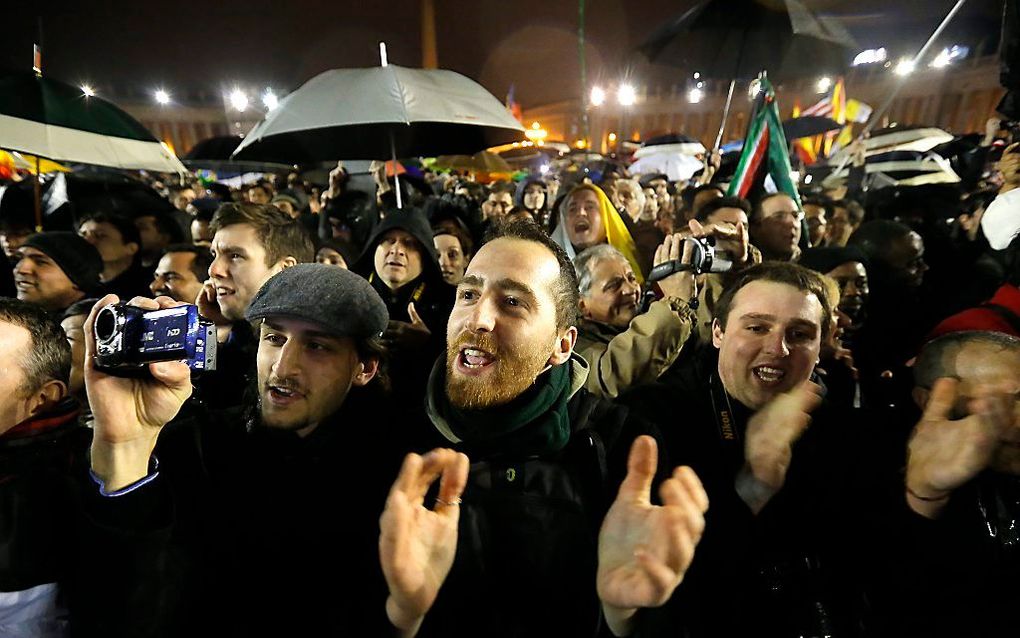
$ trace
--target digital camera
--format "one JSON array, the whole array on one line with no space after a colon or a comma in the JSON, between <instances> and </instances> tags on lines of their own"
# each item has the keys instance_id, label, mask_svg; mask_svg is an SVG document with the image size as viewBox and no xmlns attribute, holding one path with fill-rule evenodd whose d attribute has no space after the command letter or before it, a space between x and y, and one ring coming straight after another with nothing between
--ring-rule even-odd
<instances>
[{"instance_id":1,"label":"digital camera","mask_svg":"<svg viewBox=\"0 0 1020 638\"><path fill-rule=\"evenodd\" d=\"M647 278L647 282L656 282L678 272L691 271L696 275L707 273L719 273L731 271L733 264L726 254L715 250L715 238L710 236L706 238L686 238L684 243L692 246L691 263L686 265L679 260L669 261L654 267Z\"/></svg>"},{"instance_id":2,"label":"digital camera","mask_svg":"<svg viewBox=\"0 0 1020 638\"><path fill-rule=\"evenodd\" d=\"M171 360L183 360L196 372L212 371L216 369L217 342L215 324L201 318L196 305L186 305L151 311L121 303L104 307L97 314L94 327L96 343L95 367L113 374L132 375L145 371L148 363Z\"/></svg>"}]
</instances>

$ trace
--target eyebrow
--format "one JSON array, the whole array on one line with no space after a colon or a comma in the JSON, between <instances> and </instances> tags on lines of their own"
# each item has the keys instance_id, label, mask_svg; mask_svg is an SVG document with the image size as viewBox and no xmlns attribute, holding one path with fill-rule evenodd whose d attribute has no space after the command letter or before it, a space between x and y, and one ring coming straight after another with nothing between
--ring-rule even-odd
<instances>
[{"instance_id":1,"label":"eyebrow","mask_svg":"<svg viewBox=\"0 0 1020 638\"><path fill-rule=\"evenodd\" d=\"M336 336L324 331L316 330L299 330L301 336L306 339L320 339L329 340L334 342L339 341ZM283 332L288 332L288 330L279 324L265 318L262 325L272 330Z\"/></svg>"},{"instance_id":2,"label":"eyebrow","mask_svg":"<svg viewBox=\"0 0 1020 638\"><path fill-rule=\"evenodd\" d=\"M537 296L533 289L525 283L509 278L503 278L492 282L492 286L505 291L516 291L529 298L533 301L537 301ZM477 275L470 275L461 280L461 286L466 286L483 287L487 281L484 278Z\"/></svg>"},{"instance_id":3,"label":"eyebrow","mask_svg":"<svg viewBox=\"0 0 1020 638\"><path fill-rule=\"evenodd\" d=\"M774 315L759 313L746 313L739 318L742 320L755 320L773 322L778 322L778 318ZM794 318L789 321L792 324L811 327L817 329L819 324L802 318Z\"/></svg>"},{"instance_id":4,"label":"eyebrow","mask_svg":"<svg viewBox=\"0 0 1020 638\"><path fill-rule=\"evenodd\" d=\"M219 252L235 252L243 255L247 254L244 247L229 245L219 247ZM216 251L218 249L214 246L211 246L212 250Z\"/></svg>"}]
</instances>

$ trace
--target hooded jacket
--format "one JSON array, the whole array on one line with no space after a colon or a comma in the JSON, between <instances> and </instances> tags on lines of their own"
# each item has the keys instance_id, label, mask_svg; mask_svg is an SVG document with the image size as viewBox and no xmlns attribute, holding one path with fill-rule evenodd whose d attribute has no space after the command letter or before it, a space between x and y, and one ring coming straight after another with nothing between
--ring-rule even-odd
<instances>
[{"instance_id":1,"label":"hooded jacket","mask_svg":"<svg viewBox=\"0 0 1020 638\"><path fill-rule=\"evenodd\" d=\"M644 274L640 266L634 241L623 219L600 187L591 184L583 183L574 187L569 194L562 198L557 214L559 219L550 237L566 251L572 261L576 256L577 251L571 242L567 230L567 209L573 195L582 190L588 190L595 193L599 201L601 218L606 234L606 242L619 250L627 259L641 284L644 280Z\"/></svg>"}]
</instances>

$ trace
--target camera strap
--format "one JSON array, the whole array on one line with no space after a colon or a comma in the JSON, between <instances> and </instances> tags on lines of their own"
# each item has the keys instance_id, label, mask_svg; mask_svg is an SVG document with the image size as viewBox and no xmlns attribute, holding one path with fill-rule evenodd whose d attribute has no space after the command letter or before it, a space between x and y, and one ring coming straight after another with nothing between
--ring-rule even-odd
<instances>
[{"instance_id":1,"label":"camera strap","mask_svg":"<svg viewBox=\"0 0 1020 638\"><path fill-rule=\"evenodd\" d=\"M715 372L709 377L709 395L712 405L713 413L720 439L727 448L732 449L736 447L737 453L741 455L741 448L742 444L740 435L736 427L735 416L729 396Z\"/></svg>"}]
</instances>

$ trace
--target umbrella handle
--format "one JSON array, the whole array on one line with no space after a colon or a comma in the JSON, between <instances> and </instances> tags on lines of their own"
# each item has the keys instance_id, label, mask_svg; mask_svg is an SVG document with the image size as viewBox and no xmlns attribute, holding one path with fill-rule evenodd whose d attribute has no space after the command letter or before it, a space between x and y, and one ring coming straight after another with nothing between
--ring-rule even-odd
<instances>
[{"instance_id":1,"label":"umbrella handle","mask_svg":"<svg viewBox=\"0 0 1020 638\"><path fill-rule=\"evenodd\" d=\"M389 132L391 151L391 155L394 168L394 184L396 193L397 209L403 209L401 189L399 181L399 174L396 168L397 164L397 159L395 149L395 142L392 128ZM385 167L383 173L385 177Z\"/></svg>"}]
</instances>

